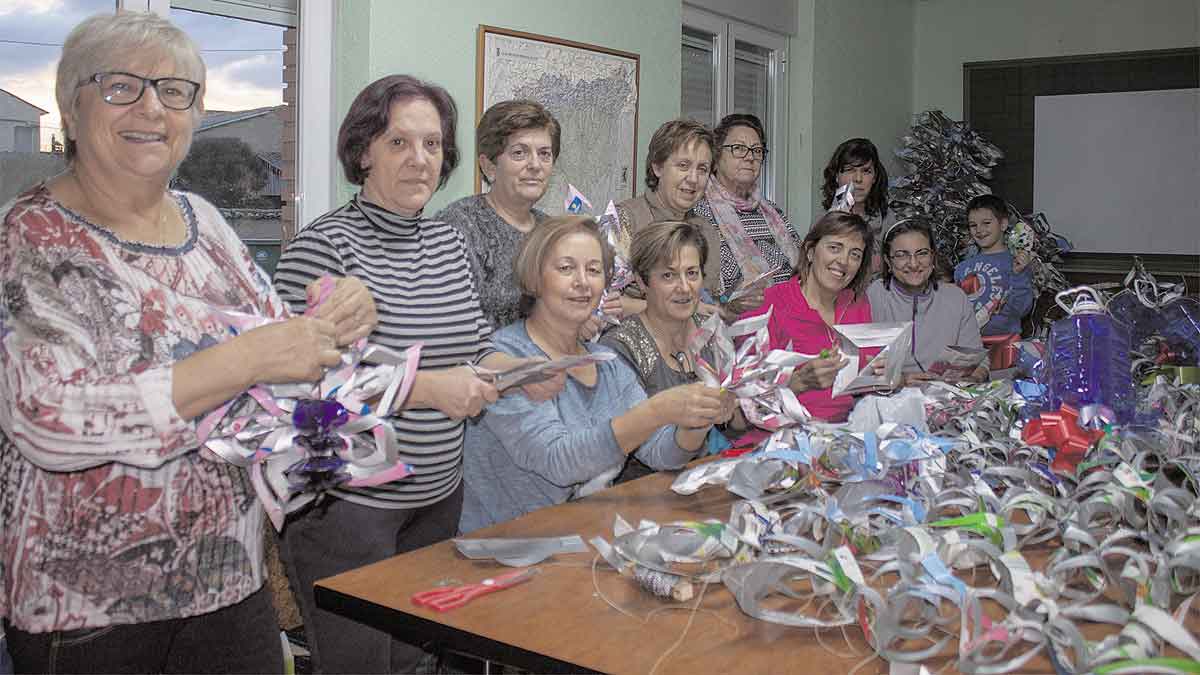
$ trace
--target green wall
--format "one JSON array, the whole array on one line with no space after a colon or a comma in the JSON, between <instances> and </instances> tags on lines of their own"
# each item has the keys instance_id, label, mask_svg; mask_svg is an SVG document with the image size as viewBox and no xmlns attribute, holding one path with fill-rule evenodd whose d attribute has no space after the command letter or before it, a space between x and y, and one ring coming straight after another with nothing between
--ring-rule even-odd
<instances>
[{"instance_id":1,"label":"green wall","mask_svg":"<svg viewBox=\"0 0 1200 675\"><path fill-rule=\"evenodd\" d=\"M454 0L450 2L423 2L387 0L341 0L338 9L335 113L339 121L363 86L386 74L407 73L443 85L456 100L460 111L458 138L462 161L446 186L434 196L427 211L432 213L449 202L473 192L475 96L477 27L481 24L547 35L640 54L640 96L638 114L639 171L653 130L678 115L680 103L681 5L677 0L607 0L603 2L566 2L551 0ZM340 198L348 199L353 187L339 180Z\"/></svg>"},{"instance_id":2,"label":"green wall","mask_svg":"<svg viewBox=\"0 0 1200 675\"><path fill-rule=\"evenodd\" d=\"M874 142L890 175L904 174L893 154L900 138L910 127L912 104L913 0L816 0L814 7L813 85L811 180L813 187L811 214L815 216L821 209L821 193L819 187L825 166L836 147L847 138L866 137Z\"/></svg>"},{"instance_id":3,"label":"green wall","mask_svg":"<svg viewBox=\"0 0 1200 675\"><path fill-rule=\"evenodd\" d=\"M809 215L813 209L813 199L816 185L812 169L814 153L814 98L813 94L814 80L813 62L814 56L814 26L813 21L815 0L798 0L798 24L796 33L788 38L788 86L790 122L788 144L788 211L792 222L799 232L806 232L811 222Z\"/></svg>"}]
</instances>

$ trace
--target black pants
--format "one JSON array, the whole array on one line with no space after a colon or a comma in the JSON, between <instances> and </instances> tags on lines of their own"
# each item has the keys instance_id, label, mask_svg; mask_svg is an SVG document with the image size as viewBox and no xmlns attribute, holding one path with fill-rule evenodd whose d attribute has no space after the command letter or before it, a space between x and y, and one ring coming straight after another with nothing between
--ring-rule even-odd
<instances>
[{"instance_id":1,"label":"black pants","mask_svg":"<svg viewBox=\"0 0 1200 675\"><path fill-rule=\"evenodd\" d=\"M423 508L395 510L371 508L340 499L328 499L287 522L280 538L280 553L301 611L314 668L317 673L412 673L426 653L421 647L394 639L385 632L317 607L314 596L314 581L442 541L455 535L462 509L463 490L461 484L453 493L435 504Z\"/></svg>"},{"instance_id":2,"label":"black pants","mask_svg":"<svg viewBox=\"0 0 1200 675\"><path fill-rule=\"evenodd\" d=\"M264 587L239 603L201 616L136 624L117 625L100 628L46 633L26 633L5 623L4 628L16 673L283 673L283 663L280 633L269 590Z\"/></svg>"}]
</instances>

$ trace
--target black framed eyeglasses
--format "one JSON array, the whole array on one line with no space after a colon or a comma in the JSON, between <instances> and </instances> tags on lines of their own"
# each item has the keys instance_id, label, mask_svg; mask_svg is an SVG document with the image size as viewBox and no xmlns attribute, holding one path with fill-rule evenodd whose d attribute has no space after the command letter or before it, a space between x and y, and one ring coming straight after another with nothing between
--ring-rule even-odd
<instances>
[{"instance_id":1,"label":"black framed eyeglasses","mask_svg":"<svg viewBox=\"0 0 1200 675\"><path fill-rule=\"evenodd\" d=\"M194 104L200 87L199 83L182 78L170 77L151 79L124 72L102 72L94 74L79 85L82 86L93 83L99 86L103 100L112 105L122 106L136 103L143 95L147 85L154 88L162 105L167 108L180 111L190 109Z\"/></svg>"},{"instance_id":2,"label":"black framed eyeglasses","mask_svg":"<svg viewBox=\"0 0 1200 675\"><path fill-rule=\"evenodd\" d=\"M756 146L752 147L742 144L727 144L720 147L728 149L733 156L738 159L742 159L746 158L748 154L753 156L754 159L761 160L768 154L768 149L763 146Z\"/></svg>"}]
</instances>

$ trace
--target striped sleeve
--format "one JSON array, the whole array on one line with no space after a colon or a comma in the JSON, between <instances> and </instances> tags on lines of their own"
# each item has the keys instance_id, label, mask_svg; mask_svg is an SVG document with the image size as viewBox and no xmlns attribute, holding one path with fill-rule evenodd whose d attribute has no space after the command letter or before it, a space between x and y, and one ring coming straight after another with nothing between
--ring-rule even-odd
<instances>
[{"instance_id":1,"label":"striped sleeve","mask_svg":"<svg viewBox=\"0 0 1200 675\"><path fill-rule=\"evenodd\" d=\"M442 221L402 218L358 198L312 223L287 248L278 265L274 283L281 296L297 311L304 310L306 285L323 274L360 278L374 296L379 321L370 341L400 353L416 343L422 344L421 369L447 368L478 361L492 353L491 328L481 310L462 234ZM464 424L432 409L404 409L389 417L398 441L400 459L414 467L414 475L401 481L376 487L340 490L333 493L344 499L376 508L415 508L432 504L451 493L460 483Z\"/></svg>"}]
</instances>

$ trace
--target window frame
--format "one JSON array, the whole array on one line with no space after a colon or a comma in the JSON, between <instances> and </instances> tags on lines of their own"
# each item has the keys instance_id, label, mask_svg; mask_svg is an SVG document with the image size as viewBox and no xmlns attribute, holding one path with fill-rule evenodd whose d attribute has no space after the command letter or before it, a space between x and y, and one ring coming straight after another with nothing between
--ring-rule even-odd
<instances>
[{"instance_id":1,"label":"window frame","mask_svg":"<svg viewBox=\"0 0 1200 675\"><path fill-rule=\"evenodd\" d=\"M336 154L336 121L334 117L334 98L335 30L301 30L299 34L299 88L297 109L296 172L293 196L297 232L321 215L333 209L336 192L334 167L339 166ZM299 25L336 27L337 13L336 4L327 0L299 0ZM225 0L185 0L179 4L181 9L267 22L279 23L266 14L248 7L258 13L233 15L227 11L236 4ZM172 0L117 0L117 8L135 11L150 11L169 18Z\"/></svg>"},{"instance_id":2,"label":"window frame","mask_svg":"<svg viewBox=\"0 0 1200 675\"><path fill-rule=\"evenodd\" d=\"M690 39L682 37L682 28L686 26L714 35L714 104L716 112L714 123L732 112L735 73L736 47L738 41L751 43L770 51L767 58L768 80L766 108L769 118L766 122L766 131L770 151L763 181L764 194L786 211L787 207L789 130L788 105L787 54L788 37L684 4L682 12L681 40Z\"/></svg>"}]
</instances>

